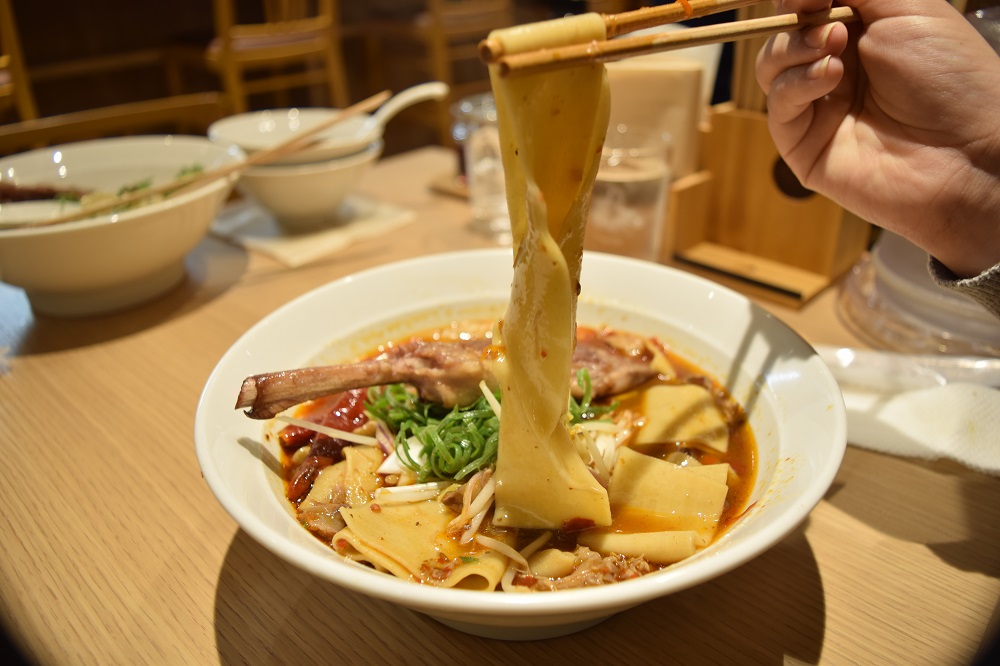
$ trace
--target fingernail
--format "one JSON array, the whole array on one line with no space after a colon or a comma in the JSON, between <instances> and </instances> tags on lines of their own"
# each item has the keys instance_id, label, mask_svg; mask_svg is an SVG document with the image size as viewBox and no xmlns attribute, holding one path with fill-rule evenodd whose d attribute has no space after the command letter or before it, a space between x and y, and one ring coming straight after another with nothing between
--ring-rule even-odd
<instances>
[{"instance_id":1,"label":"fingernail","mask_svg":"<svg viewBox=\"0 0 1000 666\"><path fill-rule=\"evenodd\" d=\"M816 29L807 31L804 37L804 41L807 46L814 49L821 49L825 48L829 39L831 33L835 26L833 22Z\"/></svg>"},{"instance_id":2,"label":"fingernail","mask_svg":"<svg viewBox=\"0 0 1000 666\"><path fill-rule=\"evenodd\" d=\"M826 74L832 57L828 55L821 60L814 63L807 69L807 76L811 79L820 79Z\"/></svg>"}]
</instances>

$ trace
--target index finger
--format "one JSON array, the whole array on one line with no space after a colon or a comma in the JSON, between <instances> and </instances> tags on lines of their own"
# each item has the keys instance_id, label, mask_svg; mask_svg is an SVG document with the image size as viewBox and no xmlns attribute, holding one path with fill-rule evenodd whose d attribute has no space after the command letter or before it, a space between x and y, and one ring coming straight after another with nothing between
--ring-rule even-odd
<instances>
[{"instance_id":1,"label":"index finger","mask_svg":"<svg viewBox=\"0 0 1000 666\"><path fill-rule=\"evenodd\" d=\"M833 3L829 0L778 0L777 5L777 9L778 13L808 13L821 11L831 8Z\"/></svg>"}]
</instances>

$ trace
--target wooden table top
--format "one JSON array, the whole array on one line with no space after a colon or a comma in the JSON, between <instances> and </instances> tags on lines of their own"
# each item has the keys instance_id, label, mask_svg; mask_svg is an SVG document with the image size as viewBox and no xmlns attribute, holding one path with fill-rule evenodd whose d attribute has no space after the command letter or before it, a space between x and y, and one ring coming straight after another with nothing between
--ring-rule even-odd
<instances>
[{"instance_id":1,"label":"wooden table top","mask_svg":"<svg viewBox=\"0 0 1000 666\"><path fill-rule=\"evenodd\" d=\"M467 229L468 209L463 201L430 192L429 181L453 168L454 154L436 147L385 159L365 177L364 192L417 212L416 222L382 239L362 242L297 270L210 237L189 257L187 282L156 301L116 315L64 320L33 315L22 291L0 283L0 444L3 452L0 617L9 636L31 659L44 664L444 663L532 664L558 656L582 663L682 663L967 664L989 633L1000 592L1000 481L951 463L915 462L851 447L830 491L801 527L781 543L744 566L707 583L619 614L583 633L526 644L494 641L459 633L425 616L341 589L286 564L245 534L215 500L199 472L192 437L196 404L207 377L227 348L256 321L292 298L334 279L385 262L423 254L490 245ZM814 343L857 344L836 316L834 288L797 311L761 303Z\"/></svg>"}]
</instances>

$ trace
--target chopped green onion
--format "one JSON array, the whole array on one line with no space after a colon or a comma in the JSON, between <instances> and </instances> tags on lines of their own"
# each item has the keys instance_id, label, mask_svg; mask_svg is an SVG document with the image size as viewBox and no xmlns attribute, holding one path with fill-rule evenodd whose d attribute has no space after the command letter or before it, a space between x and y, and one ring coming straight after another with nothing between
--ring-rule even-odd
<instances>
[{"instance_id":1,"label":"chopped green onion","mask_svg":"<svg viewBox=\"0 0 1000 666\"><path fill-rule=\"evenodd\" d=\"M365 407L371 416L382 421L395 433L396 453L402 465L416 473L418 484L433 479L451 479L463 481L477 472L495 463L499 437L499 419L485 396L468 406L457 406L450 410L436 404L423 401L402 383L369 389ZM419 455L411 456L408 441L412 437L419 443Z\"/></svg>"},{"instance_id":2,"label":"chopped green onion","mask_svg":"<svg viewBox=\"0 0 1000 666\"><path fill-rule=\"evenodd\" d=\"M421 400L414 390L403 384L369 388L365 407L371 417L384 423L395 435L395 449L401 465L416 472L418 484L436 479L452 479L460 482L495 463L499 439L499 393L494 393L482 384L484 395L471 405L447 409L437 404ZM580 369L576 377L584 393L579 401L569 397L570 424L585 423L589 425L617 408L617 403L606 405L593 405L590 377L586 369Z\"/></svg>"},{"instance_id":3,"label":"chopped green onion","mask_svg":"<svg viewBox=\"0 0 1000 666\"><path fill-rule=\"evenodd\" d=\"M175 179L181 179L195 176L203 173L204 169L200 164L196 163L194 164L182 167L176 174Z\"/></svg>"},{"instance_id":4,"label":"chopped green onion","mask_svg":"<svg viewBox=\"0 0 1000 666\"><path fill-rule=\"evenodd\" d=\"M122 196L150 188L152 184L152 178L149 177L143 180L121 186L115 195L121 197Z\"/></svg>"},{"instance_id":5,"label":"chopped green onion","mask_svg":"<svg viewBox=\"0 0 1000 666\"><path fill-rule=\"evenodd\" d=\"M618 406L617 402L604 406L592 404L592 387L589 372L584 368L580 368L577 373L577 383L584 390L579 402L570 395L569 402L570 425L576 424L597 419L616 410Z\"/></svg>"}]
</instances>

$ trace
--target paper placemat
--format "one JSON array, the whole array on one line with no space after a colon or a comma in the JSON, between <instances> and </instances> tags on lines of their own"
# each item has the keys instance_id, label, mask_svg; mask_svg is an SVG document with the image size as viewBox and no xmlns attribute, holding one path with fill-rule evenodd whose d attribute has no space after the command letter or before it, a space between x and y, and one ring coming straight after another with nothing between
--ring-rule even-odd
<instances>
[{"instance_id":1,"label":"paper placemat","mask_svg":"<svg viewBox=\"0 0 1000 666\"><path fill-rule=\"evenodd\" d=\"M335 225L314 231L294 234L284 230L273 215L252 201L241 201L225 207L214 222L212 228L214 234L254 251L270 256L290 267L297 267L338 251L354 243L373 238L413 222L416 217L414 212L358 195L347 198L338 209Z\"/></svg>"}]
</instances>

